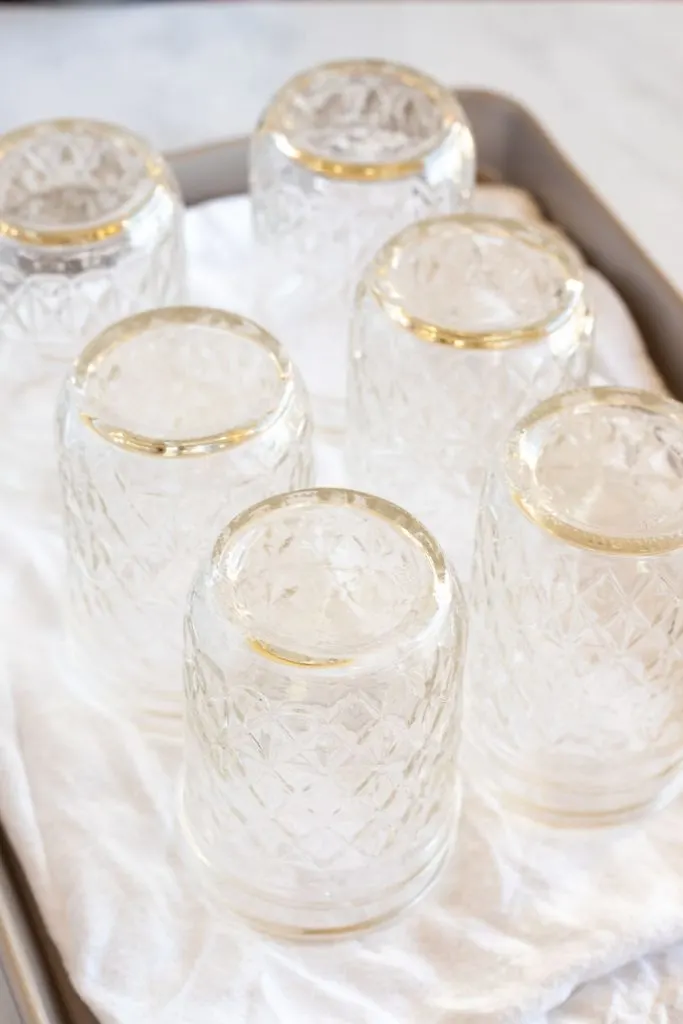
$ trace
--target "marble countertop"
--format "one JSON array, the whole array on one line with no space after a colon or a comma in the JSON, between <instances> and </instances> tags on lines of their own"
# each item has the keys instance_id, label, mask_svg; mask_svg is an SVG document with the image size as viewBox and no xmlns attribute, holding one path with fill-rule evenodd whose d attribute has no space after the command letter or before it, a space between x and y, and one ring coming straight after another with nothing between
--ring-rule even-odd
<instances>
[{"instance_id":1,"label":"marble countertop","mask_svg":"<svg viewBox=\"0 0 683 1024\"><path fill-rule=\"evenodd\" d=\"M175 149L248 131L270 94L288 75L319 61L346 56L383 56L414 64L450 83L505 91L524 102L546 125L570 157L671 278L683 289L683 246L679 243L683 216L683 3L516 3L421 2L411 3L287 2L272 3L193 3L55 8L0 6L0 130L39 118L77 114L124 122L165 148Z\"/></svg>"}]
</instances>

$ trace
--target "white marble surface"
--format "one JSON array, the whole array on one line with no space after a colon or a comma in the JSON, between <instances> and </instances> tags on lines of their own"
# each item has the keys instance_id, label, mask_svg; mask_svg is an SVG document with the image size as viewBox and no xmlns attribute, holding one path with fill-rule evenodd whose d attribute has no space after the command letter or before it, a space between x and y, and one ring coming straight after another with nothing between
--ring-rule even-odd
<instances>
[{"instance_id":1,"label":"white marble surface","mask_svg":"<svg viewBox=\"0 0 683 1024\"><path fill-rule=\"evenodd\" d=\"M547 125L570 156L674 281L683 288L683 246L679 243L683 215L683 3L601 3L471 3L313 2L285 3L157 3L119 7L34 8L23 5L0 7L0 130L37 118L75 113L123 121L169 149L248 131L265 101L283 79L309 64L349 55L391 57L423 67L450 83L505 90L525 102Z\"/></svg>"}]
</instances>

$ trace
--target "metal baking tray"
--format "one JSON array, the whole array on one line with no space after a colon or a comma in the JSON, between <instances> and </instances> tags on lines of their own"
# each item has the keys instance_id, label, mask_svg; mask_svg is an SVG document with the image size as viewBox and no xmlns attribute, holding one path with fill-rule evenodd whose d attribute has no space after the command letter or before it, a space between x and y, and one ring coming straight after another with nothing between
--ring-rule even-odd
<instances>
[{"instance_id":1,"label":"metal baking tray","mask_svg":"<svg viewBox=\"0 0 683 1024\"><path fill-rule=\"evenodd\" d=\"M481 178L514 185L531 192L549 219L564 229L594 267L603 273L621 294L639 326L654 361L673 394L683 398L683 295L670 283L588 185L530 113L514 100L493 92L463 90L458 93L472 124L477 146ZM6 839L0 834L0 1024L99 1024L72 989L58 954L45 929L36 904ZM168 154L189 205L247 191L248 142L245 137L192 150Z\"/></svg>"}]
</instances>

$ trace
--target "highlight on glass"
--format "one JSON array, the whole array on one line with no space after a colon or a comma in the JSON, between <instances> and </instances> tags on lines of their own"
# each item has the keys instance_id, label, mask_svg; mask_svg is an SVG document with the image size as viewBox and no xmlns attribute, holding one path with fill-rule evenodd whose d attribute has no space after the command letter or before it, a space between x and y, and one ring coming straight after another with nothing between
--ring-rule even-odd
<instances>
[{"instance_id":1,"label":"highlight on glass","mask_svg":"<svg viewBox=\"0 0 683 1024\"><path fill-rule=\"evenodd\" d=\"M63 388L58 415L59 452L73 632L76 649L96 678L106 682L110 696L120 695L135 706L179 715L181 709L182 623L186 597L198 560L208 552L225 523L240 510L271 494L309 484L312 464L306 396L293 366L278 342L255 323L224 311L179 306L140 314L110 327L83 350Z\"/></svg>"},{"instance_id":2,"label":"highlight on glass","mask_svg":"<svg viewBox=\"0 0 683 1024\"><path fill-rule=\"evenodd\" d=\"M377 497L341 489L319 488L273 497L240 514L225 529L193 587L186 623L185 658L186 740L180 816L212 904L229 907L266 932L292 936L341 935L372 926L414 901L436 877L451 847L459 811L457 760L465 636L464 612L459 590L434 539L409 514Z\"/></svg>"},{"instance_id":3,"label":"highlight on glass","mask_svg":"<svg viewBox=\"0 0 683 1024\"><path fill-rule=\"evenodd\" d=\"M683 664L683 405L646 392L608 387L578 390L541 403L518 424L485 487L479 522L471 597L472 632L467 687L468 770L474 784L495 797L502 807L554 827L588 829L626 824L666 804L683 786L683 695L679 686Z\"/></svg>"},{"instance_id":4,"label":"highlight on glass","mask_svg":"<svg viewBox=\"0 0 683 1024\"><path fill-rule=\"evenodd\" d=\"M437 213L449 213L468 205L475 177L474 141L465 114L450 90L414 69L382 61L350 60L323 65L294 77L281 88L262 115L252 139L250 182L255 238L259 250L260 300L266 325L279 335L299 365L313 402L316 426L332 434L343 429L349 319L353 290L363 267L382 243L404 225Z\"/></svg>"},{"instance_id":5,"label":"highlight on glass","mask_svg":"<svg viewBox=\"0 0 683 1024\"><path fill-rule=\"evenodd\" d=\"M546 396L587 382L593 321L585 296L583 269L575 250L559 233L538 225L470 214L428 219L405 229L381 249L367 269L358 288L351 338L346 456L350 480L406 507L434 532L463 579L468 577L478 498L488 461L518 416Z\"/></svg>"}]
</instances>

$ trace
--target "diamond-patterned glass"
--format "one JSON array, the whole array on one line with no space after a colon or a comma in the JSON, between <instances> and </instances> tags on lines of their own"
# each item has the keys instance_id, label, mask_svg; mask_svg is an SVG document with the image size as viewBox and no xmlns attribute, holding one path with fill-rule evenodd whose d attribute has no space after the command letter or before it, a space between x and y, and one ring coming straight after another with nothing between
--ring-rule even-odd
<instances>
[{"instance_id":1,"label":"diamond-patterned glass","mask_svg":"<svg viewBox=\"0 0 683 1024\"><path fill-rule=\"evenodd\" d=\"M227 313L184 307L141 314L111 327L86 348L63 389L58 416L61 476L74 639L87 667L107 684L109 692L143 709L180 714L183 609L194 570L231 517L265 496L310 483L311 457L306 397L291 364L277 343L257 325Z\"/></svg>"},{"instance_id":2,"label":"diamond-patterned glass","mask_svg":"<svg viewBox=\"0 0 683 1024\"><path fill-rule=\"evenodd\" d=\"M467 681L468 769L475 784L491 793L505 806L543 823L586 828L623 823L663 804L680 789L683 778L683 695L679 686L683 670L683 405L639 391L601 388L569 393L543 403L521 422L485 487L479 521L471 598L472 631Z\"/></svg>"},{"instance_id":3,"label":"diamond-patterned glass","mask_svg":"<svg viewBox=\"0 0 683 1024\"><path fill-rule=\"evenodd\" d=\"M346 462L352 485L370 489L406 507L430 528L453 561L462 580L469 576L477 504L488 460L519 414L549 395L586 382L592 321L584 300L580 266L567 242L544 228L469 214L425 221L404 230L375 257L359 286L351 340Z\"/></svg>"},{"instance_id":4,"label":"diamond-patterned glass","mask_svg":"<svg viewBox=\"0 0 683 1024\"><path fill-rule=\"evenodd\" d=\"M202 862L212 895L267 930L297 935L341 933L372 924L415 899L435 875L449 848L459 807L456 762L459 733L461 664L464 656L464 620L458 589L431 537L405 512L377 498L337 489L319 489L272 498L235 519L216 546L209 566L197 579L186 620L186 741L182 815L187 834Z\"/></svg>"},{"instance_id":5,"label":"diamond-patterned glass","mask_svg":"<svg viewBox=\"0 0 683 1024\"><path fill-rule=\"evenodd\" d=\"M255 236L259 251L259 301L266 325L282 338L301 370L312 398L316 426L333 432L343 428L349 322L353 290L361 271L378 247L401 227L429 215L463 208L469 201L474 178L474 151L472 135L463 112L450 91L411 69L379 61L346 61L320 67L294 78L281 89L264 114L251 142L251 190Z\"/></svg>"},{"instance_id":6,"label":"diamond-patterned glass","mask_svg":"<svg viewBox=\"0 0 683 1024\"><path fill-rule=\"evenodd\" d=\"M2 404L2 435L13 443L51 444L52 414L57 391L68 365L87 341L116 320L146 309L180 302L184 287L183 209L178 187L165 161L136 136L118 127L80 119L41 123L0 137L0 368L6 400Z\"/></svg>"}]
</instances>

